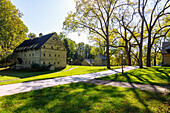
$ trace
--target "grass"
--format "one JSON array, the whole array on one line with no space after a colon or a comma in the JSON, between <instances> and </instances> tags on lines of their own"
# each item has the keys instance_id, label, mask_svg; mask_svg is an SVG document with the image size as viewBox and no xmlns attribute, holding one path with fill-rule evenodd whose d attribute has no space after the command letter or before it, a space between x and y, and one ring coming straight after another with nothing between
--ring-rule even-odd
<instances>
[{"instance_id":1,"label":"grass","mask_svg":"<svg viewBox=\"0 0 170 113\"><path fill-rule=\"evenodd\" d=\"M63 70L52 71L40 72L34 72L23 70L12 70L3 68L3 70L1 67L0 72L0 85L10 84L15 83L25 82L30 81L39 80L53 78L69 76L83 74L92 73L102 71L109 70L105 67L107 66L68 66ZM116 67L112 67L112 69L120 68L120 66L114 66ZM70 70L68 69L73 68L75 69Z\"/></svg>"},{"instance_id":2,"label":"grass","mask_svg":"<svg viewBox=\"0 0 170 113\"><path fill-rule=\"evenodd\" d=\"M71 84L63 85L52 87L47 88L30 92L17 94L9 96L0 97L0 112L3 113L39 113L95 113L146 113L159 112L161 113L168 112L168 99L168 95L162 95L158 93L153 93L136 89L124 88L108 86L98 86L93 84L77 83L73 83Z\"/></svg>"},{"instance_id":3,"label":"grass","mask_svg":"<svg viewBox=\"0 0 170 113\"><path fill-rule=\"evenodd\" d=\"M165 85L169 85L170 83L170 67L164 67L157 66L153 67L147 67L147 68L131 70L127 72L124 72L124 75L123 75L120 73L112 75L99 78L96 79L107 80L115 81L130 82L141 83L146 84L150 84Z\"/></svg>"}]
</instances>

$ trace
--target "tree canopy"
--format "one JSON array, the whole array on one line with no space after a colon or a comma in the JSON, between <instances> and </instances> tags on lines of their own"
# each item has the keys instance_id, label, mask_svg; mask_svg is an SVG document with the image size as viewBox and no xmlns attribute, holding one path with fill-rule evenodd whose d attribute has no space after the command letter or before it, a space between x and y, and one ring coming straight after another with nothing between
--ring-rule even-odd
<instances>
[{"instance_id":1,"label":"tree canopy","mask_svg":"<svg viewBox=\"0 0 170 113\"><path fill-rule=\"evenodd\" d=\"M1 0L0 3L0 47L2 52L1 53L2 57L6 57L8 54L12 53L12 50L16 48L22 41L26 39L26 33L28 32L28 28L26 27L21 19L21 18L23 14L12 4L10 0Z\"/></svg>"}]
</instances>

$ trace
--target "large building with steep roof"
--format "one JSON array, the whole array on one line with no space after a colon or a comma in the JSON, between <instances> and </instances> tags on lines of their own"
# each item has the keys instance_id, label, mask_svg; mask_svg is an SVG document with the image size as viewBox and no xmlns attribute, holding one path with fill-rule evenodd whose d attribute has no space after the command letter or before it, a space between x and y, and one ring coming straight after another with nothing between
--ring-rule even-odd
<instances>
[{"instance_id":1,"label":"large building with steep roof","mask_svg":"<svg viewBox=\"0 0 170 113\"><path fill-rule=\"evenodd\" d=\"M40 65L53 66L54 68L65 67L66 67L66 54L67 52L65 47L62 42L58 37L56 33L52 33L42 36L41 34L40 36L32 39L26 40L17 47L14 51L14 52L16 56L17 61L16 68L30 68L31 66L31 64L35 63Z\"/></svg>"}]
</instances>

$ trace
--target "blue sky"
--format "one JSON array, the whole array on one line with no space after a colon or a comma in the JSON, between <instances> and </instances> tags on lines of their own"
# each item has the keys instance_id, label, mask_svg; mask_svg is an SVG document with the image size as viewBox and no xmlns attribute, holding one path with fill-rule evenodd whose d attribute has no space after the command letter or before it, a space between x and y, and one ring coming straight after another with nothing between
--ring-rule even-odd
<instances>
[{"instance_id":1,"label":"blue sky","mask_svg":"<svg viewBox=\"0 0 170 113\"><path fill-rule=\"evenodd\" d=\"M75 11L75 5L74 0L11 0L11 1L16 7L16 8L20 10L24 15L22 18L22 20L27 27L28 27L29 31L30 32L35 33L38 37L39 33L47 34L52 32L56 32L58 33L62 31L63 23L68 12L71 11ZM67 37L72 39L72 40L76 41L76 43L83 41L85 43L89 43L88 39L87 41L87 36L85 33L81 33L81 34L79 37L77 33L69 33Z\"/></svg>"}]
</instances>

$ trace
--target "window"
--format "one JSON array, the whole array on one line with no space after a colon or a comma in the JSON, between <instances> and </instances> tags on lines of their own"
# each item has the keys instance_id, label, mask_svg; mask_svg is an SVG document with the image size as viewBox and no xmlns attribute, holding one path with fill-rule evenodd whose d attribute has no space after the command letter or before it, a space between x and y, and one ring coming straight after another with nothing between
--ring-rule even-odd
<instances>
[{"instance_id":1,"label":"window","mask_svg":"<svg viewBox=\"0 0 170 113\"><path fill-rule=\"evenodd\" d=\"M49 64L50 66L50 61Z\"/></svg>"},{"instance_id":2,"label":"window","mask_svg":"<svg viewBox=\"0 0 170 113\"><path fill-rule=\"evenodd\" d=\"M42 63L45 65L45 62Z\"/></svg>"},{"instance_id":3,"label":"window","mask_svg":"<svg viewBox=\"0 0 170 113\"><path fill-rule=\"evenodd\" d=\"M54 66L56 64L54 61Z\"/></svg>"},{"instance_id":4,"label":"window","mask_svg":"<svg viewBox=\"0 0 170 113\"><path fill-rule=\"evenodd\" d=\"M29 63L30 65L30 60Z\"/></svg>"},{"instance_id":5,"label":"window","mask_svg":"<svg viewBox=\"0 0 170 113\"><path fill-rule=\"evenodd\" d=\"M60 64L60 62L57 63Z\"/></svg>"},{"instance_id":6,"label":"window","mask_svg":"<svg viewBox=\"0 0 170 113\"><path fill-rule=\"evenodd\" d=\"M51 46L51 49L53 49L53 46Z\"/></svg>"},{"instance_id":7,"label":"window","mask_svg":"<svg viewBox=\"0 0 170 113\"><path fill-rule=\"evenodd\" d=\"M59 47L57 47L57 50L59 50Z\"/></svg>"},{"instance_id":8,"label":"window","mask_svg":"<svg viewBox=\"0 0 170 113\"><path fill-rule=\"evenodd\" d=\"M25 61L25 64L27 64L27 61Z\"/></svg>"},{"instance_id":9,"label":"window","mask_svg":"<svg viewBox=\"0 0 170 113\"><path fill-rule=\"evenodd\" d=\"M56 58L56 53L55 56Z\"/></svg>"},{"instance_id":10,"label":"window","mask_svg":"<svg viewBox=\"0 0 170 113\"><path fill-rule=\"evenodd\" d=\"M32 56L34 56L34 53L32 53Z\"/></svg>"},{"instance_id":11,"label":"window","mask_svg":"<svg viewBox=\"0 0 170 113\"><path fill-rule=\"evenodd\" d=\"M26 56L26 54L23 55Z\"/></svg>"},{"instance_id":12,"label":"window","mask_svg":"<svg viewBox=\"0 0 170 113\"><path fill-rule=\"evenodd\" d=\"M60 57L60 55L57 56Z\"/></svg>"},{"instance_id":13,"label":"window","mask_svg":"<svg viewBox=\"0 0 170 113\"><path fill-rule=\"evenodd\" d=\"M51 54L49 54L49 57L51 57Z\"/></svg>"},{"instance_id":14,"label":"window","mask_svg":"<svg viewBox=\"0 0 170 113\"><path fill-rule=\"evenodd\" d=\"M31 56L31 54L28 55Z\"/></svg>"},{"instance_id":15,"label":"window","mask_svg":"<svg viewBox=\"0 0 170 113\"><path fill-rule=\"evenodd\" d=\"M45 44L43 47L45 48Z\"/></svg>"},{"instance_id":16,"label":"window","mask_svg":"<svg viewBox=\"0 0 170 113\"><path fill-rule=\"evenodd\" d=\"M44 55L45 57L45 54Z\"/></svg>"}]
</instances>

